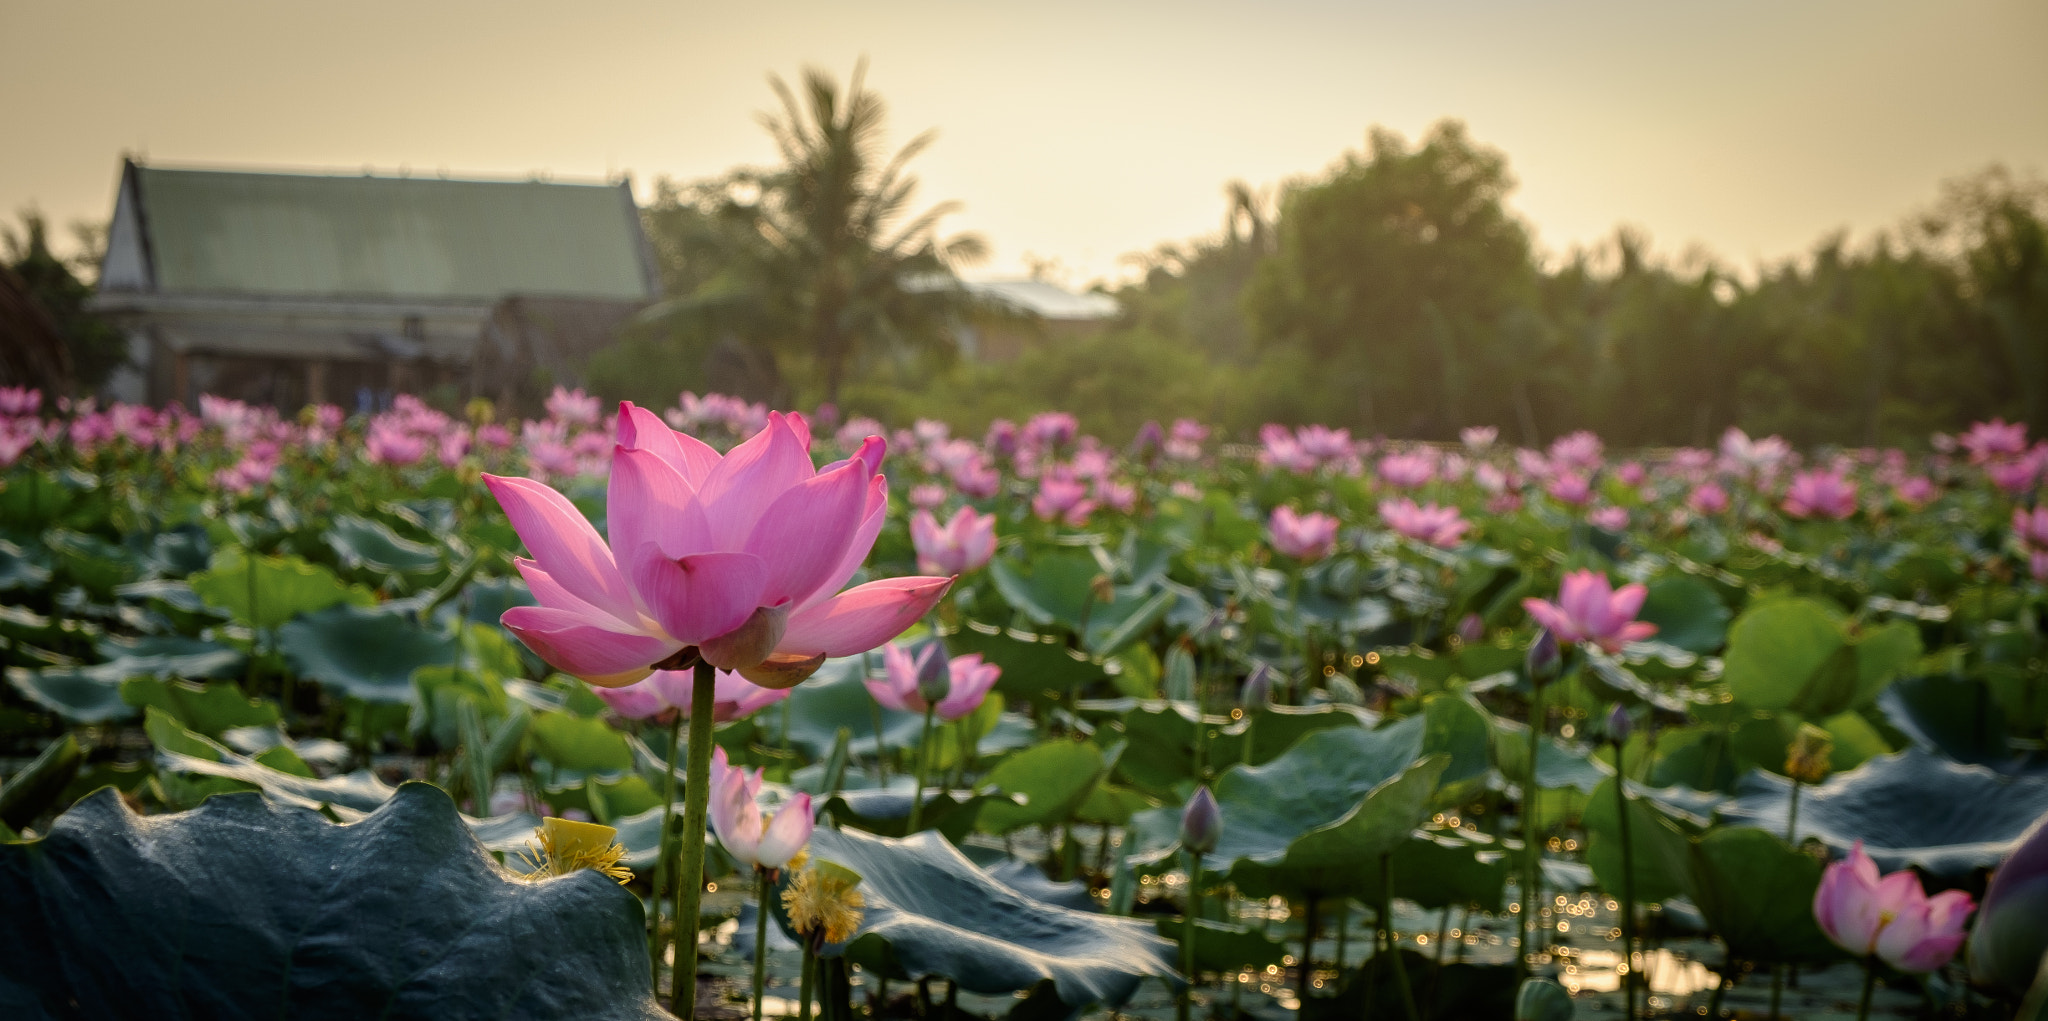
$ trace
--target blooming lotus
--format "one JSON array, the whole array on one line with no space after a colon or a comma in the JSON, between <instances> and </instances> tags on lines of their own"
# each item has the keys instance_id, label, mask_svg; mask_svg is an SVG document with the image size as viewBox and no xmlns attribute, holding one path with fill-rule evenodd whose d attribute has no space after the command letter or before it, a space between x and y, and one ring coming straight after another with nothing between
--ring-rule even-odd
<instances>
[{"instance_id":1,"label":"blooming lotus","mask_svg":"<svg viewBox=\"0 0 2048 1021\"><path fill-rule=\"evenodd\" d=\"M2048 549L2048 503L2034 508L2030 511L2024 508L2015 508L2012 517L2012 532L2022 546L2031 549Z\"/></svg>"},{"instance_id":2,"label":"blooming lotus","mask_svg":"<svg viewBox=\"0 0 2048 1021\"><path fill-rule=\"evenodd\" d=\"M1964 941L1964 923L1974 906L1970 895L1957 889L1927 897L1916 874L1907 869L1880 876L1876 863L1865 854L1859 840L1846 859L1829 864L1815 893L1813 908L1815 919L1831 940L1854 956L1867 958L1874 955L1902 972L1925 973L1939 969L1951 959Z\"/></svg>"},{"instance_id":3,"label":"blooming lotus","mask_svg":"<svg viewBox=\"0 0 2048 1021\"><path fill-rule=\"evenodd\" d=\"M1645 639L1657 632L1656 625L1635 620L1647 595L1646 586L1635 582L1614 590L1605 574L1589 570L1570 572L1563 578L1558 603L1535 598L1523 599L1523 607L1536 622L1565 644L1592 643L1610 653L1618 653L1625 644Z\"/></svg>"},{"instance_id":4,"label":"blooming lotus","mask_svg":"<svg viewBox=\"0 0 2048 1021\"><path fill-rule=\"evenodd\" d=\"M622 687L592 689L618 715L630 719L648 719L675 711L685 718L689 717L693 680L692 672L679 670L656 670L644 680ZM713 720L723 723L743 718L789 696L791 689L762 688L734 672L720 671L715 675L713 701Z\"/></svg>"},{"instance_id":5,"label":"blooming lotus","mask_svg":"<svg viewBox=\"0 0 2048 1021\"><path fill-rule=\"evenodd\" d=\"M1838 471L1813 470L1796 474L1782 506L1785 513L1797 518L1824 517L1838 520L1846 518L1855 512L1857 505L1856 485Z\"/></svg>"},{"instance_id":6,"label":"blooming lotus","mask_svg":"<svg viewBox=\"0 0 2048 1021\"><path fill-rule=\"evenodd\" d=\"M1713 482L1706 482L1693 489L1686 498L1686 504L1693 512L1703 515L1717 515L1726 511L1730 503L1727 493L1721 486Z\"/></svg>"},{"instance_id":7,"label":"blooming lotus","mask_svg":"<svg viewBox=\"0 0 2048 1021\"><path fill-rule=\"evenodd\" d=\"M1972 463L1981 463L2020 454L2026 449L2026 423L2007 423L2000 417L1990 421L1974 423L1968 431L1959 438L1960 445L1968 451Z\"/></svg>"},{"instance_id":8,"label":"blooming lotus","mask_svg":"<svg viewBox=\"0 0 2048 1021\"><path fill-rule=\"evenodd\" d=\"M941 720L952 721L969 715L978 708L1001 675L1001 667L983 661L979 654L968 654L949 658L944 667L949 683L946 693L933 704L920 689L920 679L940 651L936 643L928 643L914 655L898 643L885 646L883 656L885 673L882 678L865 680L866 687L879 704L893 710L922 714L930 707Z\"/></svg>"},{"instance_id":9,"label":"blooming lotus","mask_svg":"<svg viewBox=\"0 0 2048 1021\"><path fill-rule=\"evenodd\" d=\"M996 547L995 514L981 514L963 505L942 526L930 512L921 510L911 517L910 534L918 557L919 569L938 574L965 574L985 566L992 557Z\"/></svg>"},{"instance_id":10,"label":"blooming lotus","mask_svg":"<svg viewBox=\"0 0 2048 1021\"><path fill-rule=\"evenodd\" d=\"M1306 563L1322 559L1334 550L1339 521L1330 515L1319 512L1299 514L1291 507L1283 505L1274 510L1269 520L1269 537L1274 548L1283 554Z\"/></svg>"},{"instance_id":11,"label":"blooming lotus","mask_svg":"<svg viewBox=\"0 0 2048 1021\"><path fill-rule=\"evenodd\" d=\"M1435 477L1436 468L1433 460L1427 453L1418 452L1403 454L1390 454L1381 458L1377 465L1377 471L1381 479L1390 485L1402 488L1415 488L1426 484Z\"/></svg>"},{"instance_id":12,"label":"blooming lotus","mask_svg":"<svg viewBox=\"0 0 2048 1021\"><path fill-rule=\"evenodd\" d=\"M1563 471L1549 477L1544 484L1545 491L1555 500L1573 506L1582 506L1590 502L1592 498L1591 480L1584 474L1570 471Z\"/></svg>"},{"instance_id":13,"label":"blooming lotus","mask_svg":"<svg viewBox=\"0 0 2048 1021\"><path fill-rule=\"evenodd\" d=\"M884 442L870 436L855 457L818 471L809 460L809 430L801 416L770 414L768 426L723 456L700 441L671 429L650 411L625 403L617 419L608 498L609 546L565 497L534 479L484 476L533 558L514 561L539 604L505 611L504 625L550 665L601 687L619 687L642 680L660 665L683 665L695 657L766 687L785 688L802 681L830 657L867 652L900 633L943 597L951 578L914 577L879 580L840 592L867 555L886 518L887 486L879 471Z\"/></svg>"},{"instance_id":14,"label":"blooming lotus","mask_svg":"<svg viewBox=\"0 0 2048 1021\"><path fill-rule=\"evenodd\" d=\"M770 817L764 816L757 802L762 784L762 771L732 768L723 747L713 751L710 784L709 817L713 830L730 856L742 864L773 871L787 865L807 843L815 825L809 793L798 793Z\"/></svg>"},{"instance_id":15,"label":"blooming lotus","mask_svg":"<svg viewBox=\"0 0 2048 1021\"><path fill-rule=\"evenodd\" d=\"M1454 548L1472 524L1463 520L1457 507L1443 507L1433 503L1419 506L1411 499L1383 501L1379 506L1379 513L1384 523L1395 532L1412 539L1443 548Z\"/></svg>"},{"instance_id":16,"label":"blooming lotus","mask_svg":"<svg viewBox=\"0 0 2048 1021\"><path fill-rule=\"evenodd\" d=\"M1469 449L1476 451L1483 450L1493 445L1498 436L1498 428L1493 426L1472 426L1461 429L1460 436L1461 442Z\"/></svg>"},{"instance_id":17,"label":"blooming lotus","mask_svg":"<svg viewBox=\"0 0 2048 1021\"><path fill-rule=\"evenodd\" d=\"M1626 529L1630 520L1627 509L1615 506L1603 506L1589 511L1586 516L1588 522L1594 526L1609 532L1620 532Z\"/></svg>"}]
</instances>

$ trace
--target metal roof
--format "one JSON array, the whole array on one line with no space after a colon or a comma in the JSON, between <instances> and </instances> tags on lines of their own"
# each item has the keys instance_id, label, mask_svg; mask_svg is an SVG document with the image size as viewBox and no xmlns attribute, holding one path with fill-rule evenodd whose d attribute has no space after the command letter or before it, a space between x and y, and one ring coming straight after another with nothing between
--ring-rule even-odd
<instances>
[{"instance_id":1,"label":"metal roof","mask_svg":"<svg viewBox=\"0 0 2048 1021\"><path fill-rule=\"evenodd\" d=\"M655 279L630 191L625 185L504 182L131 167L121 201L135 201L147 290L169 293L312 297L369 297L490 301L512 293L641 299L655 295Z\"/></svg>"},{"instance_id":2,"label":"metal roof","mask_svg":"<svg viewBox=\"0 0 2048 1021\"><path fill-rule=\"evenodd\" d=\"M1120 313L1120 306L1116 299L1100 293L1076 293L1044 280L997 280L963 281L964 286L974 293L1004 302L1048 320L1098 320L1114 318Z\"/></svg>"}]
</instances>

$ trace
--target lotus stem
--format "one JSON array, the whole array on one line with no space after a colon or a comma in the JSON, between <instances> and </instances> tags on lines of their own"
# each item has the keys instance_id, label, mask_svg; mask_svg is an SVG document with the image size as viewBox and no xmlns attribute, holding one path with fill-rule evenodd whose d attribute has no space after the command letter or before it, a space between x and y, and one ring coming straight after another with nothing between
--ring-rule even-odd
<instances>
[{"instance_id":1,"label":"lotus stem","mask_svg":"<svg viewBox=\"0 0 2048 1021\"><path fill-rule=\"evenodd\" d=\"M665 956L665 945L660 928L660 911L669 879L675 793L674 759L679 745L681 718L679 713L667 728L667 743L662 759L665 774L663 800L664 805L648 921L651 962L655 984L658 989L660 968Z\"/></svg>"},{"instance_id":2,"label":"lotus stem","mask_svg":"<svg viewBox=\"0 0 2048 1021\"><path fill-rule=\"evenodd\" d=\"M1407 1021L1420 1021L1406 970L1397 945L1392 927L1392 884L1391 853L1383 853L1380 857L1381 902L1379 924L1383 933L1384 949L1392 963L1397 988L1400 995Z\"/></svg>"},{"instance_id":3,"label":"lotus stem","mask_svg":"<svg viewBox=\"0 0 2048 1021\"><path fill-rule=\"evenodd\" d=\"M1536 820L1537 790L1537 761L1544 720L1541 698L1541 684L1532 675L1528 731L1528 771L1524 779L1521 810L1525 855L1523 880L1520 893L1524 906L1517 919L1518 948L1516 972L1518 979L1527 978L1531 971L1530 959L1532 952L1531 935L1534 930L1537 876L1540 870L1540 849L1538 841Z\"/></svg>"},{"instance_id":4,"label":"lotus stem","mask_svg":"<svg viewBox=\"0 0 2048 1021\"><path fill-rule=\"evenodd\" d=\"M766 964L767 920L770 908L769 901L773 888L768 871L756 867L758 893L754 963L752 978L753 1006L753 1021L762 1021L766 978Z\"/></svg>"},{"instance_id":5,"label":"lotus stem","mask_svg":"<svg viewBox=\"0 0 2048 1021\"><path fill-rule=\"evenodd\" d=\"M927 706L919 747L918 764L912 803L904 836L909 836L919 831L921 818L924 790L931 765L936 706Z\"/></svg>"},{"instance_id":6,"label":"lotus stem","mask_svg":"<svg viewBox=\"0 0 2048 1021\"><path fill-rule=\"evenodd\" d=\"M799 1005L799 1021L811 1021L813 1014L812 1002L817 968L817 957L808 940L804 944L800 978Z\"/></svg>"},{"instance_id":7,"label":"lotus stem","mask_svg":"<svg viewBox=\"0 0 2048 1021\"><path fill-rule=\"evenodd\" d=\"M1298 998L1305 1012L1314 969L1313 960L1314 943L1317 935L1319 900L1315 891L1310 891L1306 896L1304 919L1303 952L1298 964Z\"/></svg>"},{"instance_id":8,"label":"lotus stem","mask_svg":"<svg viewBox=\"0 0 2048 1021\"><path fill-rule=\"evenodd\" d=\"M1181 944L1181 966L1184 982L1177 1004L1177 1021L1190 1021L1192 991L1195 981L1195 953L1194 946L1198 925L1200 899L1201 855L1191 850L1188 854L1188 894L1183 938Z\"/></svg>"},{"instance_id":9,"label":"lotus stem","mask_svg":"<svg viewBox=\"0 0 2048 1021\"><path fill-rule=\"evenodd\" d=\"M671 1011L688 1020L695 1017L696 998L697 930L703 890L703 873L714 709L715 667L700 660L695 667L691 704L683 828L679 836L681 866L676 880L676 910L672 925L676 935L675 968L672 977Z\"/></svg>"},{"instance_id":10,"label":"lotus stem","mask_svg":"<svg viewBox=\"0 0 2048 1021\"><path fill-rule=\"evenodd\" d=\"M1801 780L1797 777L1792 777L1789 801L1788 821L1786 831L1786 842L1796 848L1798 844L1796 833L1801 785Z\"/></svg>"},{"instance_id":11,"label":"lotus stem","mask_svg":"<svg viewBox=\"0 0 2048 1021\"><path fill-rule=\"evenodd\" d=\"M1635 903L1633 885L1632 843L1629 826L1629 804L1625 786L1626 774L1623 765L1624 746L1617 740L1614 744L1616 760L1616 787L1622 864L1621 903L1624 943L1622 983L1625 995L1626 1017L1633 1019L1636 1015L1636 999L1638 980L1636 957Z\"/></svg>"}]
</instances>

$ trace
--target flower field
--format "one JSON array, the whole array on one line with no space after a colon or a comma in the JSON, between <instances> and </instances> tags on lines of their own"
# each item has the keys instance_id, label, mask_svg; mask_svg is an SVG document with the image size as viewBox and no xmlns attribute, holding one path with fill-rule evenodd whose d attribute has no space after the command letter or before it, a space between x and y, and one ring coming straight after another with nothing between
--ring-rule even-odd
<instances>
[{"instance_id":1,"label":"flower field","mask_svg":"<svg viewBox=\"0 0 2048 1021\"><path fill-rule=\"evenodd\" d=\"M205 397L198 411L44 406L32 391L0 394L0 893L25 947L0 966L0 1016L129 1016L285 1013L535 1017L1075 1015L1433 1018L1903 1013L1999 1018L2045 1009L2048 888L2048 445L1999 420L1905 450L1805 450L1731 430L1714 449L1610 450L1588 432L1524 450L1481 428L1452 445L1362 438L1315 425L1226 438L1191 420L1098 439L1058 411L970 436L685 394L676 408L614 407L559 389L539 421L449 415L407 398L375 416L312 407L296 417Z\"/></svg>"}]
</instances>

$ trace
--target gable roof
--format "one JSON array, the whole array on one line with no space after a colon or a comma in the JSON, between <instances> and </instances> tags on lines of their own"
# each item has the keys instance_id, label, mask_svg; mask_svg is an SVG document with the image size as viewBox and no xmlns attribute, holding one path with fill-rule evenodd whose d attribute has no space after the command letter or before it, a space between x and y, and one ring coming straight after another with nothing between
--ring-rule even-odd
<instances>
[{"instance_id":1,"label":"gable roof","mask_svg":"<svg viewBox=\"0 0 2048 1021\"><path fill-rule=\"evenodd\" d=\"M456 180L158 168L129 163L124 171L101 289L268 297L371 298L489 302L513 293L645 300L656 295L656 277L629 186Z\"/></svg>"},{"instance_id":2,"label":"gable roof","mask_svg":"<svg viewBox=\"0 0 2048 1021\"><path fill-rule=\"evenodd\" d=\"M1095 292L1076 293L1046 281L1004 279L996 280L963 281L963 285L972 293L999 301L1044 319L1086 321L1110 319L1118 316L1121 307L1115 298Z\"/></svg>"}]
</instances>

